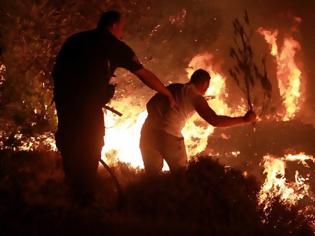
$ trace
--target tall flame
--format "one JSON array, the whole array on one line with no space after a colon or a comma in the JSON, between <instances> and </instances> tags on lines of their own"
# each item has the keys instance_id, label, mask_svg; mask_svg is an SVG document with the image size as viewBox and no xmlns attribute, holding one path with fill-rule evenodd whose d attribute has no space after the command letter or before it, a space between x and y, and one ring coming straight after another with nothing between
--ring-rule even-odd
<instances>
[{"instance_id":1,"label":"tall flame","mask_svg":"<svg viewBox=\"0 0 315 236\"><path fill-rule=\"evenodd\" d=\"M262 35L263 35L266 41L271 47L271 54L275 57L277 65L277 77L280 94L283 99L283 103L286 109L283 115L283 120L286 121L293 119L300 108L302 100L301 97L301 82L302 72L298 67L295 60L296 54L300 51L301 47L298 41L297 41L292 37L288 37L284 38L283 44L280 50L277 43L278 39L278 30L267 30L263 28L259 28L258 31Z\"/></svg>"}]
</instances>

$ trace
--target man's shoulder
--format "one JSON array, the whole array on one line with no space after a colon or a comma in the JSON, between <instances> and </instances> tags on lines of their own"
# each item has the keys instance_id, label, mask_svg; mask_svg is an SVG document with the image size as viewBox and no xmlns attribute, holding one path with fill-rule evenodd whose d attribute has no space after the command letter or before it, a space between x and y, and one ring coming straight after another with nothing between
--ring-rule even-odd
<instances>
[{"instance_id":1,"label":"man's shoulder","mask_svg":"<svg viewBox=\"0 0 315 236\"><path fill-rule=\"evenodd\" d=\"M76 41L89 38L92 38L96 36L96 34L95 30L89 30L85 31L77 32L73 34L69 37L67 41Z\"/></svg>"},{"instance_id":2,"label":"man's shoulder","mask_svg":"<svg viewBox=\"0 0 315 236\"><path fill-rule=\"evenodd\" d=\"M95 32L92 30L87 30L89 31L84 31L75 33L68 37L65 42L64 45L64 47L68 48L69 47L73 48L74 47L77 45L78 46L82 44L87 42L88 41L92 41L95 37Z\"/></svg>"},{"instance_id":3,"label":"man's shoulder","mask_svg":"<svg viewBox=\"0 0 315 236\"><path fill-rule=\"evenodd\" d=\"M115 38L114 37L114 41L113 39L112 42L116 48L116 49L120 49L124 51L129 51L133 52L132 48L126 43L123 41L119 39Z\"/></svg>"}]
</instances>

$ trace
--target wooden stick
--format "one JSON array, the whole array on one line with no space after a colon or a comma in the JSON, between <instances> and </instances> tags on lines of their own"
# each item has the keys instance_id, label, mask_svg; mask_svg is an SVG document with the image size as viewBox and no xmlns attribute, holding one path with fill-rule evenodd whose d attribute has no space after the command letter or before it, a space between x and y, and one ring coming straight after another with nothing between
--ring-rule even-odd
<instances>
[{"instance_id":1,"label":"wooden stick","mask_svg":"<svg viewBox=\"0 0 315 236\"><path fill-rule=\"evenodd\" d=\"M104 108L119 116L122 116L123 114L115 109L106 105L105 106Z\"/></svg>"}]
</instances>

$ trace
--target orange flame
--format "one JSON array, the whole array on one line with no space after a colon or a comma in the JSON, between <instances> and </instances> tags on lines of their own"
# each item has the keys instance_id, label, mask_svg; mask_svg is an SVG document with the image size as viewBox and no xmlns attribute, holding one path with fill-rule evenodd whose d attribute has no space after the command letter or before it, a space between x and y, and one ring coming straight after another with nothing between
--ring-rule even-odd
<instances>
[{"instance_id":1,"label":"orange flame","mask_svg":"<svg viewBox=\"0 0 315 236\"><path fill-rule=\"evenodd\" d=\"M6 67L3 63L2 65L0 61L0 86L4 83L5 79Z\"/></svg>"},{"instance_id":2,"label":"orange flame","mask_svg":"<svg viewBox=\"0 0 315 236\"><path fill-rule=\"evenodd\" d=\"M270 207L273 199L277 197L284 203L289 206L297 205L298 201L306 197L311 197L309 191L310 187L307 182L310 178L301 176L297 170L295 173L295 182L287 182L285 175L286 163L288 161L301 161L303 164L307 160L315 161L314 157L303 154L305 153L301 153L296 155L290 154L286 155L282 158L277 158L273 156L269 155L264 156L263 161L264 170L264 174L266 174L266 178L264 183L258 195L259 204L264 206L265 211L269 207Z\"/></svg>"},{"instance_id":3,"label":"orange flame","mask_svg":"<svg viewBox=\"0 0 315 236\"><path fill-rule=\"evenodd\" d=\"M283 115L283 120L286 121L293 119L298 111L300 110L302 100L301 97L301 81L302 73L296 64L295 57L298 52L301 48L300 44L292 37L288 37L284 39L283 44L280 51L277 42L278 30L270 31L259 27L258 32L263 35L266 41L271 47L271 54L276 58L277 68L277 73L278 85L280 93L283 99L283 103L286 109Z\"/></svg>"},{"instance_id":4,"label":"orange flame","mask_svg":"<svg viewBox=\"0 0 315 236\"><path fill-rule=\"evenodd\" d=\"M118 101L114 101L110 104L125 115L121 118L109 113L105 117L107 127L113 127L106 129L105 142L102 153L102 157L106 156L108 161L112 163L118 160L120 161L129 163L131 166L143 168L143 164L139 147L140 131L147 114L143 107L130 105L129 99L127 98ZM209 102L210 106L219 114L235 115L238 113L243 113L245 106L241 106L234 114L232 111L224 101L227 96L225 81L225 77L213 70L213 56L208 53L195 56L191 61L188 68L186 70L189 78L195 69L202 68L206 70L210 73L212 79L209 87L206 93L206 97L210 97ZM213 133L214 128L201 119L198 115L195 115L190 118L182 132L185 140L188 156L193 156L205 150L208 136ZM188 80L186 77L186 83Z\"/></svg>"},{"instance_id":5,"label":"orange flame","mask_svg":"<svg viewBox=\"0 0 315 236\"><path fill-rule=\"evenodd\" d=\"M139 167L143 168L143 164L139 147L140 133L141 128L147 115L147 113L143 107L137 106L130 106L130 101L128 101L128 98L118 100L111 103L115 108L123 113L123 117L119 117L114 114L110 112L105 114L105 121L106 127L104 139L105 144L102 151L102 155L103 159L106 155L106 159L111 165L118 161L129 163L133 167Z\"/></svg>"}]
</instances>

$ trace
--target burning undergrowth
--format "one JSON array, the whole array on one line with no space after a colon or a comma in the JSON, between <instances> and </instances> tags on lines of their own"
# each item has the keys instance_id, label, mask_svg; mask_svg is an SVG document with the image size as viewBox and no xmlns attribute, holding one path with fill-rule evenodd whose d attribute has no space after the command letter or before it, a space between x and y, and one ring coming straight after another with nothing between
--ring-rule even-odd
<instances>
[{"instance_id":1,"label":"burning undergrowth","mask_svg":"<svg viewBox=\"0 0 315 236\"><path fill-rule=\"evenodd\" d=\"M23 152L18 153L6 152L1 152L1 175L0 186L2 194L1 213L2 232L7 233L43 234L52 235L70 233L75 233L81 235L91 231L96 234L107 233L122 235L131 231L141 235L157 235L161 234L172 235L179 233L185 235L201 235L205 234L218 235L313 235L304 216L294 208L289 209L276 200L272 204L271 210L267 218L257 202L257 194L260 188L259 183L251 176L244 177L242 172L221 165L217 162L208 157L202 157L190 162L188 170L173 175L166 173L160 176L149 178L145 176L141 170L135 170L122 163L117 165L114 169L123 187L124 195L124 203L121 209L108 208L110 199L116 197L115 189L109 187L111 181L104 171L100 169L101 178L98 190L99 197L96 205L89 207L83 207L73 206L67 198L66 187L63 182L63 177L60 157L54 153L45 153Z\"/></svg>"}]
</instances>

